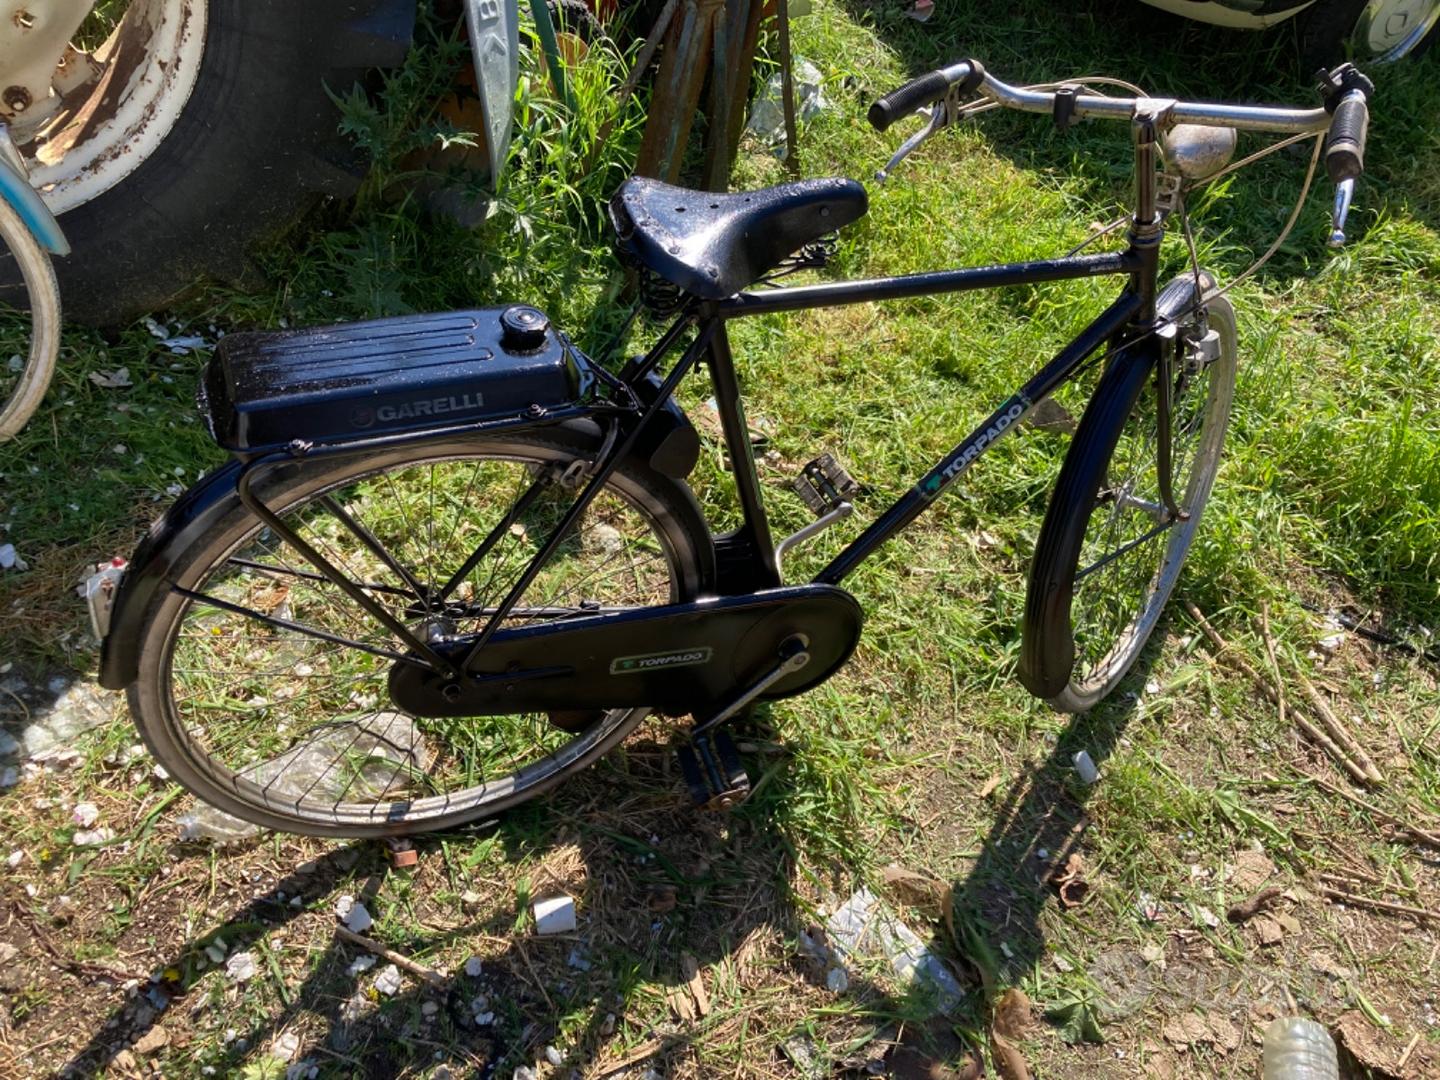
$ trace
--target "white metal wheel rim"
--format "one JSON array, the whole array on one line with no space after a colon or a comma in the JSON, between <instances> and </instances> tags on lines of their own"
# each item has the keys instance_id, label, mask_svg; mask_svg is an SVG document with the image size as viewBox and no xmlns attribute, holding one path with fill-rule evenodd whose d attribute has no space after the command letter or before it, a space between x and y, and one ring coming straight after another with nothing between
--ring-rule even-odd
<instances>
[{"instance_id":1,"label":"white metal wheel rim","mask_svg":"<svg viewBox=\"0 0 1440 1080\"><path fill-rule=\"evenodd\" d=\"M79 112L93 118L95 109L108 107L117 95L120 101L113 114L67 146L67 139L87 127L87 116L71 117L26 147L31 181L53 213L59 214L95 199L143 164L171 133L198 79L204 48L208 0L132 0L115 31L93 56L107 67ZM119 51L125 54L121 63L111 62Z\"/></svg>"},{"instance_id":2,"label":"white metal wheel rim","mask_svg":"<svg viewBox=\"0 0 1440 1080\"><path fill-rule=\"evenodd\" d=\"M31 339L20 377L6 400L0 400L0 441L8 440L18 433L38 407L49 387L60 344L60 306L58 289L49 257L36 242L19 216L8 204L0 200L0 241L17 260L28 295L31 319Z\"/></svg>"},{"instance_id":3,"label":"white metal wheel rim","mask_svg":"<svg viewBox=\"0 0 1440 1080\"><path fill-rule=\"evenodd\" d=\"M1400 59L1411 52L1440 21L1440 0L1371 0L1360 16L1351 39L1357 57L1375 62L1389 62Z\"/></svg>"}]
</instances>

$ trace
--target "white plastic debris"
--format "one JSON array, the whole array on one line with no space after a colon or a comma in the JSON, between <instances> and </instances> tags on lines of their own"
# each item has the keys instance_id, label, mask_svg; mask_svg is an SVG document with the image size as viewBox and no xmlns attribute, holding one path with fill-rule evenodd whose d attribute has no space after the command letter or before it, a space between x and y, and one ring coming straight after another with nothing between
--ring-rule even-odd
<instances>
[{"instance_id":1,"label":"white plastic debris","mask_svg":"<svg viewBox=\"0 0 1440 1080\"><path fill-rule=\"evenodd\" d=\"M867 889L863 888L850 897L829 919L826 927L829 940L835 950L845 956L854 957L878 952L888 959L897 975L903 982L924 987L933 994L937 1011L950 1014L964 998L964 991L939 956L932 952L912 930L889 913L882 901Z\"/></svg>"},{"instance_id":2,"label":"white plastic debris","mask_svg":"<svg viewBox=\"0 0 1440 1080\"><path fill-rule=\"evenodd\" d=\"M786 155L782 76L777 71L767 82L761 93L757 96L746 128L775 148L776 155L783 159ZM812 62L796 57L792 66L796 116L798 121L805 121L828 108L829 104L821 89L822 78L820 72Z\"/></svg>"},{"instance_id":3,"label":"white plastic debris","mask_svg":"<svg viewBox=\"0 0 1440 1080\"><path fill-rule=\"evenodd\" d=\"M422 1016L428 1019L432 1018L438 1014L440 1007L438 1003L434 1001L425 1001L421 1007L421 1012Z\"/></svg>"},{"instance_id":4,"label":"white plastic debris","mask_svg":"<svg viewBox=\"0 0 1440 1080\"><path fill-rule=\"evenodd\" d=\"M95 804L88 802L81 802L75 806L72 812L72 819L74 823L82 828L88 829L99 820L100 812Z\"/></svg>"},{"instance_id":5,"label":"white plastic debris","mask_svg":"<svg viewBox=\"0 0 1440 1080\"><path fill-rule=\"evenodd\" d=\"M232 954L226 963L226 975L234 981L242 983L254 977L257 972L257 966L254 955L248 951L243 951Z\"/></svg>"},{"instance_id":6,"label":"white plastic debris","mask_svg":"<svg viewBox=\"0 0 1440 1080\"><path fill-rule=\"evenodd\" d=\"M362 955L353 960L347 969L347 975L353 977L360 975L374 966L377 958L372 955Z\"/></svg>"},{"instance_id":7,"label":"white plastic debris","mask_svg":"<svg viewBox=\"0 0 1440 1080\"><path fill-rule=\"evenodd\" d=\"M346 893L337 897L334 907L335 915L343 921L346 917L356 902L353 895Z\"/></svg>"},{"instance_id":8,"label":"white plastic debris","mask_svg":"<svg viewBox=\"0 0 1440 1080\"><path fill-rule=\"evenodd\" d=\"M572 932L577 928L576 912L574 899L568 896L559 896L536 901L532 907L538 934L549 935Z\"/></svg>"},{"instance_id":9,"label":"white plastic debris","mask_svg":"<svg viewBox=\"0 0 1440 1080\"><path fill-rule=\"evenodd\" d=\"M25 853L23 849L16 849L9 854L6 860L8 866L12 869L18 867L25 857Z\"/></svg>"},{"instance_id":10,"label":"white plastic debris","mask_svg":"<svg viewBox=\"0 0 1440 1080\"><path fill-rule=\"evenodd\" d=\"M88 379L97 386L106 389L114 389L127 388L134 386L127 367L121 367L112 371L97 371L89 373Z\"/></svg>"},{"instance_id":11,"label":"white plastic debris","mask_svg":"<svg viewBox=\"0 0 1440 1080\"><path fill-rule=\"evenodd\" d=\"M59 766L78 762L81 756L73 748L78 736L108 722L114 717L119 698L92 683L81 680L73 682L58 677L46 685L47 692L55 695L55 699L22 734L25 751L32 759Z\"/></svg>"},{"instance_id":12,"label":"white plastic debris","mask_svg":"<svg viewBox=\"0 0 1440 1080\"><path fill-rule=\"evenodd\" d=\"M826 986L833 993L839 994L845 992L849 985L849 977L845 968L836 966L828 971L826 977Z\"/></svg>"},{"instance_id":13,"label":"white plastic debris","mask_svg":"<svg viewBox=\"0 0 1440 1080\"><path fill-rule=\"evenodd\" d=\"M104 827L96 829L79 829L73 835L72 840L75 845L85 847L102 845L116 838L116 832L112 829Z\"/></svg>"},{"instance_id":14,"label":"white plastic debris","mask_svg":"<svg viewBox=\"0 0 1440 1080\"><path fill-rule=\"evenodd\" d=\"M1097 782L1099 778L1099 770L1087 752L1082 750L1075 753L1072 759L1074 769L1081 782L1088 786Z\"/></svg>"},{"instance_id":15,"label":"white plastic debris","mask_svg":"<svg viewBox=\"0 0 1440 1080\"><path fill-rule=\"evenodd\" d=\"M337 799L371 803L398 796L427 771L430 757L427 743L411 718L396 712L374 712L311 734L276 757L249 767L240 774L276 796L294 796L326 805ZM257 835L260 828L214 808L203 806L181 820L183 840L207 840L221 844ZM337 761L343 761L346 768L336 768Z\"/></svg>"},{"instance_id":16,"label":"white plastic debris","mask_svg":"<svg viewBox=\"0 0 1440 1080\"><path fill-rule=\"evenodd\" d=\"M28 565L18 555L16 549L12 543L0 544L0 570L16 569L21 571L28 570Z\"/></svg>"},{"instance_id":17,"label":"white plastic debris","mask_svg":"<svg viewBox=\"0 0 1440 1080\"><path fill-rule=\"evenodd\" d=\"M342 917L343 921L348 929L355 933L362 933L370 928L373 924L373 919L363 903L356 902L351 905L349 909Z\"/></svg>"},{"instance_id":18,"label":"white plastic debris","mask_svg":"<svg viewBox=\"0 0 1440 1080\"><path fill-rule=\"evenodd\" d=\"M258 835L261 831L260 827L228 814L211 806L202 804L195 810L178 819L179 837L182 842L194 842L207 841L218 844L232 843Z\"/></svg>"},{"instance_id":19,"label":"white plastic debris","mask_svg":"<svg viewBox=\"0 0 1440 1080\"><path fill-rule=\"evenodd\" d=\"M225 961L227 950L224 942L218 939L205 947L205 953L212 963L217 965Z\"/></svg>"},{"instance_id":20,"label":"white plastic debris","mask_svg":"<svg viewBox=\"0 0 1440 1080\"><path fill-rule=\"evenodd\" d=\"M546 1045L544 1052L545 1058L552 1066L557 1067L563 1064L564 1058L559 1049L553 1045Z\"/></svg>"},{"instance_id":21,"label":"white plastic debris","mask_svg":"<svg viewBox=\"0 0 1440 1080\"><path fill-rule=\"evenodd\" d=\"M116 556L108 562L92 564L91 570L77 587L77 594L85 600L90 615L92 630L97 638L102 639L108 634L111 603L128 564L125 558Z\"/></svg>"},{"instance_id":22,"label":"white plastic debris","mask_svg":"<svg viewBox=\"0 0 1440 1080\"><path fill-rule=\"evenodd\" d=\"M394 964L388 964L376 977L373 984L376 991L386 996L393 996L401 989L402 979L398 969Z\"/></svg>"},{"instance_id":23,"label":"white plastic debris","mask_svg":"<svg viewBox=\"0 0 1440 1080\"><path fill-rule=\"evenodd\" d=\"M290 1062L298 1051L300 1043L299 1035L293 1032L285 1032L274 1040L271 1047L271 1056L282 1062Z\"/></svg>"},{"instance_id":24,"label":"white plastic debris","mask_svg":"<svg viewBox=\"0 0 1440 1080\"><path fill-rule=\"evenodd\" d=\"M475 956L471 956L465 961L464 968L464 973L470 977L478 977L482 971L482 963L479 957Z\"/></svg>"}]
</instances>

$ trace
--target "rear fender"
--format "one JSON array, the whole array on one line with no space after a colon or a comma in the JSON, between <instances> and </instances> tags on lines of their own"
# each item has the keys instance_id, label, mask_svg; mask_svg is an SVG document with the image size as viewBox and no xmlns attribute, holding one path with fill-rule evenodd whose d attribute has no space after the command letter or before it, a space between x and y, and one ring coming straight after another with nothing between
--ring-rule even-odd
<instances>
[{"instance_id":1,"label":"rear fender","mask_svg":"<svg viewBox=\"0 0 1440 1080\"><path fill-rule=\"evenodd\" d=\"M137 678L141 638L147 617L156 603L164 596L185 553L240 503L236 488L243 464L233 458L188 489L151 527L138 546L127 567L111 607L108 630L101 648L99 683L108 690L124 689ZM676 465L673 449L674 427L666 427L672 439L636 448L635 457L646 468L666 477L662 465ZM597 449L605 443L602 429L591 419L578 419L556 425L574 438ZM303 467L299 461L280 463L271 469L267 483L285 481L288 471ZM704 517L688 488L677 484L677 498L683 498L697 521ZM678 471L689 472L682 460ZM681 413L677 422L688 426ZM669 444L671 453L661 452Z\"/></svg>"},{"instance_id":2,"label":"rear fender","mask_svg":"<svg viewBox=\"0 0 1440 1080\"><path fill-rule=\"evenodd\" d=\"M235 489L242 465L233 459L207 475L181 495L151 527L141 541L129 563L113 601L108 630L101 649L99 685L110 690L123 689L137 678L140 643L145 620L154 603L164 595L179 558L240 501ZM288 464L277 467L276 473L295 466Z\"/></svg>"}]
</instances>

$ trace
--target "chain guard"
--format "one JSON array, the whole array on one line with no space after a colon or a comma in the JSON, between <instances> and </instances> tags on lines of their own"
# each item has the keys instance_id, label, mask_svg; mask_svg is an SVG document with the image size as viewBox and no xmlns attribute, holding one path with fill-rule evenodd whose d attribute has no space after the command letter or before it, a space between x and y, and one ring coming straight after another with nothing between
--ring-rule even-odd
<instances>
[{"instance_id":1,"label":"chain guard","mask_svg":"<svg viewBox=\"0 0 1440 1080\"><path fill-rule=\"evenodd\" d=\"M806 666L766 689L763 699L792 697L824 681L847 660L859 638L864 616L855 598L839 587L812 584L571 619L497 632L479 655L474 669L457 679L446 679L418 663L396 662L389 676L389 690L395 707L420 717L450 717L642 707L683 715L721 701L773 668L783 642L799 636L813 658ZM432 643L442 654L459 658L468 650L471 638Z\"/></svg>"}]
</instances>

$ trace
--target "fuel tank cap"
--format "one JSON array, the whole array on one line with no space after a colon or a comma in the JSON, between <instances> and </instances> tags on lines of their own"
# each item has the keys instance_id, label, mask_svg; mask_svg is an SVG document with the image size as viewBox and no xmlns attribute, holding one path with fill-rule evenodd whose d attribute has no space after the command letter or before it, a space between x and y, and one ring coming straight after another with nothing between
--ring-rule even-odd
<instances>
[{"instance_id":1,"label":"fuel tank cap","mask_svg":"<svg viewBox=\"0 0 1440 1080\"><path fill-rule=\"evenodd\" d=\"M505 309L500 318L502 330L501 344L507 351L518 352L536 350L544 345L549 327L548 318L536 308L526 305L516 305Z\"/></svg>"}]
</instances>

